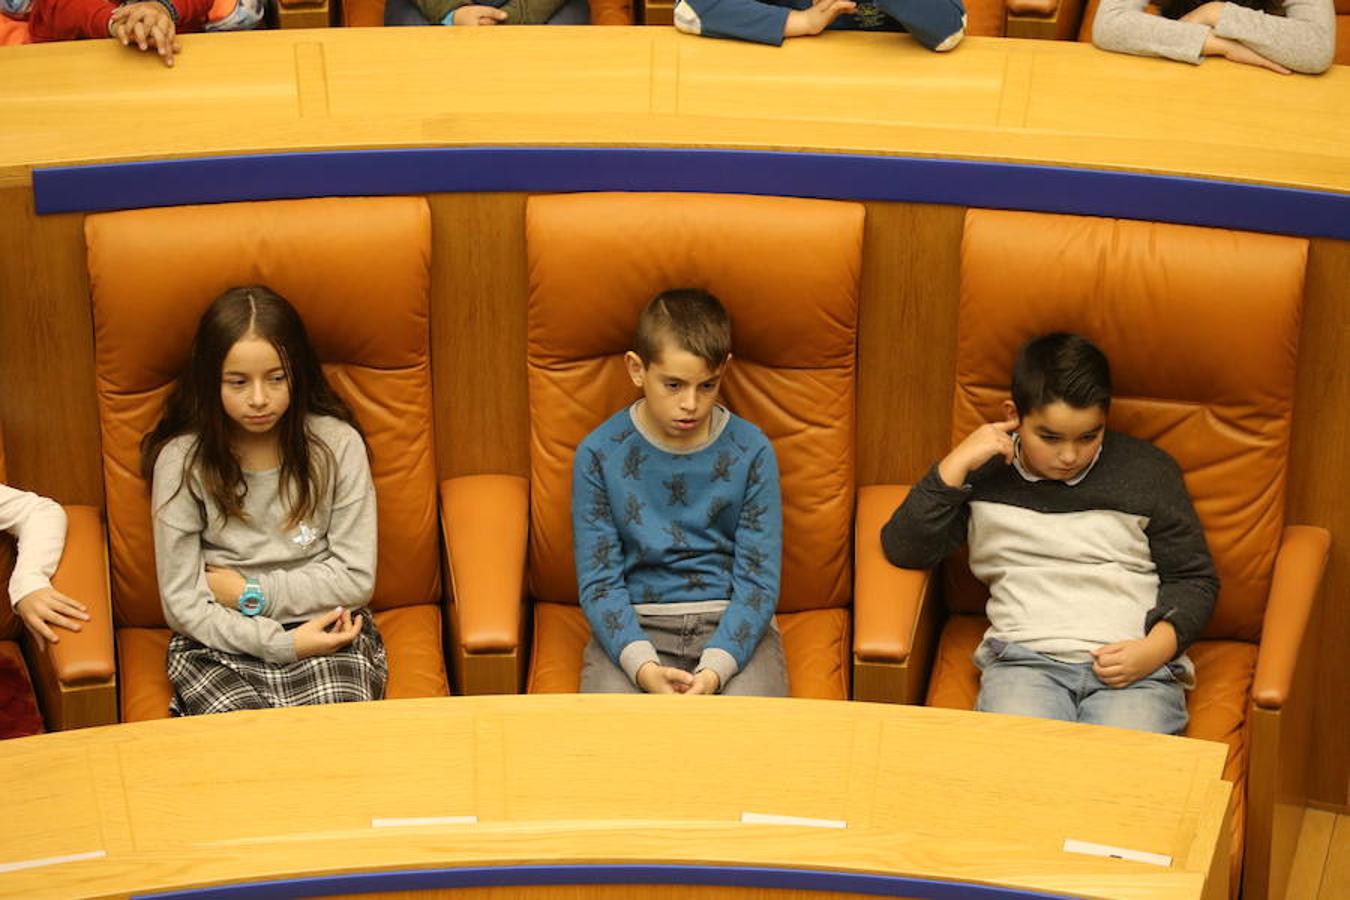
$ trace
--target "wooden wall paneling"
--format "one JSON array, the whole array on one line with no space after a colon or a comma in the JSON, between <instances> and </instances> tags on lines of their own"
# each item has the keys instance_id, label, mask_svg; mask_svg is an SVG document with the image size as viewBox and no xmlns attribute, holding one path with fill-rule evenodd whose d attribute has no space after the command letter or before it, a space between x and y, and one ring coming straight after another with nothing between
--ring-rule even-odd
<instances>
[{"instance_id":1,"label":"wooden wall paneling","mask_svg":"<svg viewBox=\"0 0 1350 900\"><path fill-rule=\"evenodd\" d=\"M1317 710L1314 724L1310 799L1322 806L1346 812L1350 804L1350 657L1343 651L1350 643L1350 499L1350 393L1350 241L1312 240L1307 271L1292 445L1287 519L1290 523L1318 525L1329 529L1332 535L1331 554L1318 609L1310 626L1318 636Z\"/></svg>"},{"instance_id":2,"label":"wooden wall paneling","mask_svg":"<svg viewBox=\"0 0 1350 900\"><path fill-rule=\"evenodd\" d=\"M953 391L960 249L965 210L961 207L875 202L867 203L859 334L858 442L858 484L916 482L929 466L950 448L950 411Z\"/></svg>"},{"instance_id":3,"label":"wooden wall paneling","mask_svg":"<svg viewBox=\"0 0 1350 900\"><path fill-rule=\"evenodd\" d=\"M440 479L473 474L505 474L529 476L528 444L529 432L525 362L527 278L524 236L525 193L474 194L432 194L433 250L431 296L431 331L438 467Z\"/></svg>"},{"instance_id":4,"label":"wooden wall paneling","mask_svg":"<svg viewBox=\"0 0 1350 900\"><path fill-rule=\"evenodd\" d=\"M0 271L0 339L5 349L0 355L0 422L4 427L10 483L69 504L103 506L99 435L94 386L92 322L81 215L36 216L30 187L22 186L0 188Z\"/></svg>"}]
</instances>

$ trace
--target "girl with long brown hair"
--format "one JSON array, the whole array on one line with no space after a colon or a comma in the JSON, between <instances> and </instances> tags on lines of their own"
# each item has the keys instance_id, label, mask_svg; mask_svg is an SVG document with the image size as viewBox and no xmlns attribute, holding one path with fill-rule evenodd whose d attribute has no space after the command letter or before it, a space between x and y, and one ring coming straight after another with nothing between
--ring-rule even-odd
<instances>
[{"instance_id":1,"label":"girl with long brown hair","mask_svg":"<svg viewBox=\"0 0 1350 900\"><path fill-rule=\"evenodd\" d=\"M365 441L349 408L329 386L297 311L283 298L263 286L230 289L214 301L201 318L186 367L168 397L161 420L143 441L142 474L151 486L157 573L166 620L175 633L169 644L168 673L174 689L171 712L181 715L382 698L388 673L383 643L366 608L374 586L376 551L376 503Z\"/></svg>"}]
</instances>

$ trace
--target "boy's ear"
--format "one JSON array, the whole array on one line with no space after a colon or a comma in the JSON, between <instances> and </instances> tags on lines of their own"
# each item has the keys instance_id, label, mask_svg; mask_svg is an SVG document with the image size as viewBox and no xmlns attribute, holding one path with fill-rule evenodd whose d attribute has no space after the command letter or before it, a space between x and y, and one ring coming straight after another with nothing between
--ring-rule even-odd
<instances>
[{"instance_id":1,"label":"boy's ear","mask_svg":"<svg viewBox=\"0 0 1350 900\"><path fill-rule=\"evenodd\" d=\"M1020 417L1013 401L1009 399L1004 401L1002 405L1005 421L1016 421L1020 425Z\"/></svg>"},{"instance_id":2,"label":"boy's ear","mask_svg":"<svg viewBox=\"0 0 1350 900\"><path fill-rule=\"evenodd\" d=\"M630 350L625 353L624 358L624 363L628 373L635 386L641 389L643 386L646 366L643 363L640 356L635 352Z\"/></svg>"}]
</instances>

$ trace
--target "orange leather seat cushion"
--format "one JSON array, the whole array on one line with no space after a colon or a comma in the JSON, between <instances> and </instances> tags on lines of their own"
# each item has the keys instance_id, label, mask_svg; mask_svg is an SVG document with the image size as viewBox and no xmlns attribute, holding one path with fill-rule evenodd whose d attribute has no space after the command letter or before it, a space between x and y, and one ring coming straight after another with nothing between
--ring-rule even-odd
<instances>
[{"instance_id":1,"label":"orange leather seat cushion","mask_svg":"<svg viewBox=\"0 0 1350 900\"><path fill-rule=\"evenodd\" d=\"M1249 744L1246 709L1258 652L1256 645L1238 641L1204 640L1194 644L1187 652L1196 667L1196 688L1188 693L1187 704L1190 720L1184 733L1186 737L1223 742L1229 747L1223 777L1233 783L1235 800L1232 824L1233 884L1239 883L1243 831L1245 827L1245 785ZM972 663L972 656L989 624L982 616L954 615L949 620L942 633L932 672L926 705L956 709L974 709L979 689L979 669Z\"/></svg>"},{"instance_id":2,"label":"orange leather seat cushion","mask_svg":"<svg viewBox=\"0 0 1350 900\"><path fill-rule=\"evenodd\" d=\"M849 610L832 608L779 614L776 618L781 634L788 666L790 692L792 697L843 700L848 698L848 667L851 643ZM579 689L582 653L591 634L581 608L572 605L537 602L534 606L534 652L526 688L531 693L576 693Z\"/></svg>"},{"instance_id":3,"label":"orange leather seat cushion","mask_svg":"<svg viewBox=\"0 0 1350 900\"><path fill-rule=\"evenodd\" d=\"M167 717L172 690L166 675L167 646L172 633L166 628L129 628L117 629L116 634L119 680L120 719L124 722L142 721Z\"/></svg>"},{"instance_id":4,"label":"orange leather seat cushion","mask_svg":"<svg viewBox=\"0 0 1350 900\"><path fill-rule=\"evenodd\" d=\"M389 666L389 679L385 694L388 699L446 696L449 690L441 647L441 615L438 606L424 605L397 608L375 613L375 620L385 642ZM164 628L124 628L117 631L121 695L121 720L125 722L167 718L172 689L166 674L167 645L173 632Z\"/></svg>"},{"instance_id":5,"label":"orange leather seat cushion","mask_svg":"<svg viewBox=\"0 0 1350 900\"><path fill-rule=\"evenodd\" d=\"M375 621L385 642L389 668L389 679L385 695L387 699L433 697L446 696L449 692L442 648L442 616L439 606L422 604L415 606L407 606L375 612Z\"/></svg>"}]
</instances>

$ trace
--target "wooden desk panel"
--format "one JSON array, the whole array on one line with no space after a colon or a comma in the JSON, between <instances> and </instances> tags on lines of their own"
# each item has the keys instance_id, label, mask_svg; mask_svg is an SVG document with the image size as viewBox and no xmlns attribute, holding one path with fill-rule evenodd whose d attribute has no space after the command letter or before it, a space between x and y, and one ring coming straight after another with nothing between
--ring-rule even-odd
<instances>
[{"instance_id":1,"label":"wooden desk panel","mask_svg":"<svg viewBox=\"0 0 1350 900\"><path fill-rule=\"evenodd\" d=\"M1281 77L1218 60L1196 67L1105 53L1082 43L969 38L952 54L934 55L896 34L838 33L774 48L690 37L667 28L549 28L495 29L333 29L182 36L184 51L174 70L106 41L5 48L6 116L0 135L0 184L26 184L29 166L224 153L395 146L508 145L694 146L801 149L1054 164L1191 175L1349 192L1350 67L1337 67L1321 77Z\"/></svg>"},{"instance_id":2,"label":"wooden desk panel","mask_svg":"<svg viewBox=\"0 0 1350 900\"><path fill-rule=\"evenodd\" d=\"M1215 743L958 711L823 701L557 695L553 696L453 698L255 712L143 723L40 736L0 743L0 781L14 813L0 830L0 895L94 897L271 879L466 867L598 864L732 866L962 881L1096 897L1167 898L1226 896L1224 822L1230 787L1219 779L1226 750ZM1065 853L1066 836L1176 855L1173 867ZM742 824L745 811L847 821L847 828ZM469 815L478 823L373 827L374 818ZM5 872L7 863L102 850L107 856Z\"/></svg>"}]
</instances>

